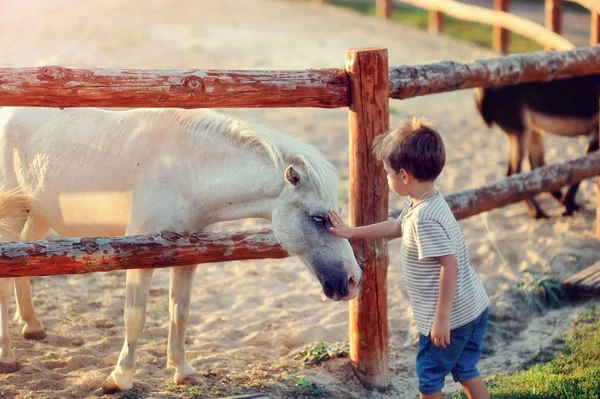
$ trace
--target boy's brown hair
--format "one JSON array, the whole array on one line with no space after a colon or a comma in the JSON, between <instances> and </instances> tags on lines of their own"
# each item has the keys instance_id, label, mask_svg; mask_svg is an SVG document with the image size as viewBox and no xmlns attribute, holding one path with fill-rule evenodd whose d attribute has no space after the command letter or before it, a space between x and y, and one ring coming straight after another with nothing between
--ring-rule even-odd
<instances>
[{"instance_id":1,"label":"boy's brown hair","mask_svg":"<svg viewBox=\"0 0 600 399\"><path fill-rule=\"evenodd\" d=\"M435 180L440 174L444 166L446 158L444 144L441 136L435 129L431 127L426 119L414 117L412 121L407 122L399 128L391 132L377 136L373 142L373 151L378 160L386 161L394 171L398 172L403 168L419 181Z\"/></svg>"}]
</instances>

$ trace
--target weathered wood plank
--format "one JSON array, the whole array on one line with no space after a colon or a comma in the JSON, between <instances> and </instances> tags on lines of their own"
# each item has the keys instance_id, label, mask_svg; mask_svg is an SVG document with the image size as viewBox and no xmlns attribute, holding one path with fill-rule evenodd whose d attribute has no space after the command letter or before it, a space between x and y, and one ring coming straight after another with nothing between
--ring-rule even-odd
<instances>
[{"instance_id":1,"label":"weathered wood plank","mask_svg":"<svg viewBox=\"0 0 600 399\"><path fill-rule=\"evenodd\" d=\"M493 49L498 52L504 54L508 52L509 38L509 33L510 31L498 25L493 25ZM509 12L510 0L494 0L494 9L498 11Z\"/></svg>"},{"instance_id":2,"label":"weathered wood plank","mask_svg":"<svg viewBox=\"0 0 600 399\"><path fill-rule=\"evenodd\" d=\"M141 268L155 268L202 263L271 258L282 258L290 255L277 243L270 229L256 229L245 232L213 233L185 233L163 232L151 235L118 237L90 238L73 238L47 241L2 242L0 246L0 277L64 275Z\"/></svg>"},{"instance_id":3,"label":"weathered wood plank","mask_svg":"<svg viewBox=\"0 0 600 399\"><path fill-rule=\"evenodd\" d=\"M600 12L596 13L597 12L592 12L591 17L590 41L590 45L593 46L600 44Z\"/></svg>"},{"instance_id":4,"label":"weathered wood plank","mask_svg":"<svg viewBox=\"0 0 600 399\"><path fill-rule=\"evenodd\" d=\"M521 201L530 195L557 190L561 187L588 178L600 175L600 150L591 154L559 164L549 165L538 168L531 172L514 175L504 180L477 188L447 195L446 199L456 218L461 219L467 218L480 213L503 207L507 205ZM397 217L401 210L395 210L389 213L389 217Z\"/></svg>"},{"instance_id":5,"label":"weathered wood plank","mask_svg":"<svg viewBox=\"0 0 600 399\"><path fill-rule=\"evenodd\" d=\"M561 282L564 288L569 291L586 292L595 292L600 293L600 263L597 263L589 267L578 272L573 275L568 277Z\"/></svg>"},{"instance_id":6,"label":"weathered wood plank","mask_svg":"<svg viewBox=\"0 0 600 399\"><path fill-rule=\"evenodd\" d=\"M384 170L380 162L375 159L371 149L375 137L389 130L388 67L387 51L383 49L347 50L346 57L347 70L350 77L352 95L349 116L350 162L350 204L349 217L351 226L361 226L386 220L388 209L388 188ZM388 257L386 240L366 240L356 239L351 240L357 260L363 267L363 283L357 298L350 302L350 356L356 374L364 387L370 389L386 390L388 386L388 361L387 274Z\"/></svg>"},{"instance_id":7,"label":"weathered wood plank","mask_svg":"<svg viewBox=\"0 0 600 399\"><path fill-rule=\"evenodd\" d=\"M393 1L391 0L376 0L376 13L379 18L387 20L390 19L391 15L393 11Z\"/></svg>"},{"instance_id":8,"label":"weathered wood plank","mask_svg":"<svg viewBox=\"0 0 600 399\"><path fill-rule=\"evenodd\" d=\"M478 87L497 87L535 81L547 81L591 74L600 73L600 47L591 47L587 46L570 51L548 52L544 51L525 54L517 54L499 58L487 59L466 63L447 61L431 64L411 66L399 66L389 67L390 98L401 99Z\"/></svg>"},{"instance_id":9,"label":"weathered wood plank","mask_svg":"<svg viewBox=\"0 0 600 399\"><path fill-rule=\"evenodd\" d=\"M47 241L3 242L0 246L0 277L38 276L88 273L137 268L156 268L191 264L251 259L280 258L288 255L276 241L269 228L244 232L222 233L175 233L165 232L152 235L102 238L76 238ZM508 179L475 189L449 195L445 197L459 220L524 199L526 195L554 190L563 185L600 174L600 151L589 155L561 164L541 167L532 172L512 176ZM360 184L360 190L373 192L377 184L385 184L385 179L382 175L379 181L371 179L369 184ZM397 217L399 210L390 211L390 217ZM377 200L383 203L388 199L386 195ZM385 247L378 248L380 253L387 253ZM377 273L384 273L385 267L380 267ZM353 221L361 225L370 221ZM381 282L382 277L377 275L372 282L377 278Z\"/></svg>"},{"instance_id":10,"label":"weathered wood plank","mask_svg":"<svg viewBox=\"0 0 600 399\"><path fill-rule=\"evenodd\" d=\"M429 11L428 28L428 32L434 35L438 35L442 33L444 29L444 14L438 11L431 10Z\"/></svg>"},{"instance_id":11,"label":"weathered wood plank","mask_svg":"<svg viewBox=\"0 0 600 399\"><path fill-rule=\"evenodd\" d=\"M0 106L95 107L174 107L178 108L249 107L320 107L324 108L347 107L349 102L348 79L344 69L297 70L293 71L195 70L78 69L55 66L35 68L0 68Z\"/></svg>"},{"instance_id":12,"label":"weathered wood plank","mask_svg":"<svg viewBox=\"0 0 600 399\"><path fill-rule=\"evenodd\" d=\"M545 0L545 25L547 29L559 35L563 34L562 33L563 17L563 0ZM553 47L549 44L545 44L545 48L549 51Z\"/></svg>"}]
</instances>

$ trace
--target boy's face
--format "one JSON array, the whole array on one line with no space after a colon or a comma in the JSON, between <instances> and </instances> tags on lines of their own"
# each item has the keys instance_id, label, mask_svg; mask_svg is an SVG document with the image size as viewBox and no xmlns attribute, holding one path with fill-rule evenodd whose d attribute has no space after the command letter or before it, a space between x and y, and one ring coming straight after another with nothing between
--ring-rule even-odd
<instances>
[{"instance_id":1,"label":"boy's face","mask_svg":"<svg viewBox=\"0 0 600 399\"><path fill-rule=\"evenodd\" d=\"M403 196L408 196L408 189L407 182L403 175L406 176L406 172L402 170L399 172L394 171L387 161L383 161L384 167L387 174L388 185L391 190L398 195Z\"/></svg>"}]
</instances>

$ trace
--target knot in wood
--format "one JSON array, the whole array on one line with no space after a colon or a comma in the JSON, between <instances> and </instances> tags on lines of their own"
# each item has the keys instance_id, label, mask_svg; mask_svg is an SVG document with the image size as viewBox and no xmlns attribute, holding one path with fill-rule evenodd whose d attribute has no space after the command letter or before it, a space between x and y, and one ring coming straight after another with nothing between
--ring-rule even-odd
<instances>
[{"instance_id":1,"label":"knot in wood","mask_svg":"<svg viewBox=\"0 0 600 399\"><path fill-rule=\"evenodd\" d=\"M162 231L160 234L160 236L164 239L169 242L176 242L183 236L175 232L167 231Z\"/></svg>"},{"instance_id":2,"label":"knot in wood","mask_svg":"<svg viewBox=\"0 0 600 399\"><path fill-rule=\"evenodd\" d=\"M79 243L74 244L74 247L77 247L84 251L87 255L91 255L98 251L99 247L98 243L94 240L89 238L82 238L79 242Z\"/></svg>"},{"instance_id":3,"label":"knot in wood","mask_svg":"<svg viewBox=\"0 0 600 399\"><path fill-rule=\"evenodd\" d=\"M73 70L68 68L57 66L50 66L48 67L42 67L39 72L37 77L41 81L46 81L50 82L63 83L72 80L74 74Z\"/></svg>"},{"instance_id":4,"label":"knot in wood","mask_svg":"<svg viewBox=\"0 0 600 399\"><path fill-rule=\"evenodd\" d=\"M203 94L205 91L205 84L202 78L195 76L189 76L184 79L183 84L184 89L189 93L194 94L198 93L199 94Z\"/></svg>"}]
</instances>

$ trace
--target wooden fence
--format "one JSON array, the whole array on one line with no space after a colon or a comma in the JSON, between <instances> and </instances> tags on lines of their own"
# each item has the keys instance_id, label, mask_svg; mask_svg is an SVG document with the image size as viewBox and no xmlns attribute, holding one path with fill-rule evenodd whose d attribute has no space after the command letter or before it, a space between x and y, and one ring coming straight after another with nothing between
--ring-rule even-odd
<instances>
[{"instance_id":1,"label":"wooden fence","mask_svg":"<svg viewBox=\"0 0 600 399\"><path fill-rule=\"evenodd\" d=\"M346 54L346 70L266 71L170 71L79 69L56 67L16 69L0 69L0 105L71 107L75 106L134 107L148 106L163 107L349 107L350 157L350 220L353 226L387 220L387 188L381 167L371 159L370 147L374 137L388 130L389 98L404 98L481 86L495 86L576 76L600 72L600 48L581 48L573 51L528 54L464 64L449 62L417 66L388 68L387 51L383 49L351 49ZM3 243L0 249L0 277L33 276L97 272L144 267L153 268L220 261L283 257L288 255L276 242L269 229L246 232L211 234L164 232L147 236L72 239ZM352 241L357 258L364 264L364 284L357 298L350 305L350 335L351 359L356 372L364 386L384 390L388 384L388 335L386 273L387 265L387 241ZM547 166L482 188L452 195L447 198L458 218L466 217L522 200L525 195L549 190L600 174L600 152L562 164Z\"/></svg>"},{"instance_id":2,"label":"wooden fence","mask_svg":"<svg viewBox=\"0 0 600 399\"><path fill-rule=\"evenodd\" d=\"M594 46L600 43L600 3L596 0L545 0L545 27L536 23L510 13L510 0L493 0L494 9L465 4L455 0L397 0L401 2L429 11L429 32L436 34L443 32L444 26L444 15L449 15L456 18L474 22L488 24L493 26L493 49L501 53L507 53L509 44L509 32L518 33L541 44L547 49L564 50L574 48L573 44L561 36L563 23L563 2L567 1L578 4L590 11L591 26L590 35L590 44ZM376 0L377 17L387 19L391 17L393 9L393 0ZM325 4L328 0L312 0L319 4Z\"/></svg>"}]
</instances>

